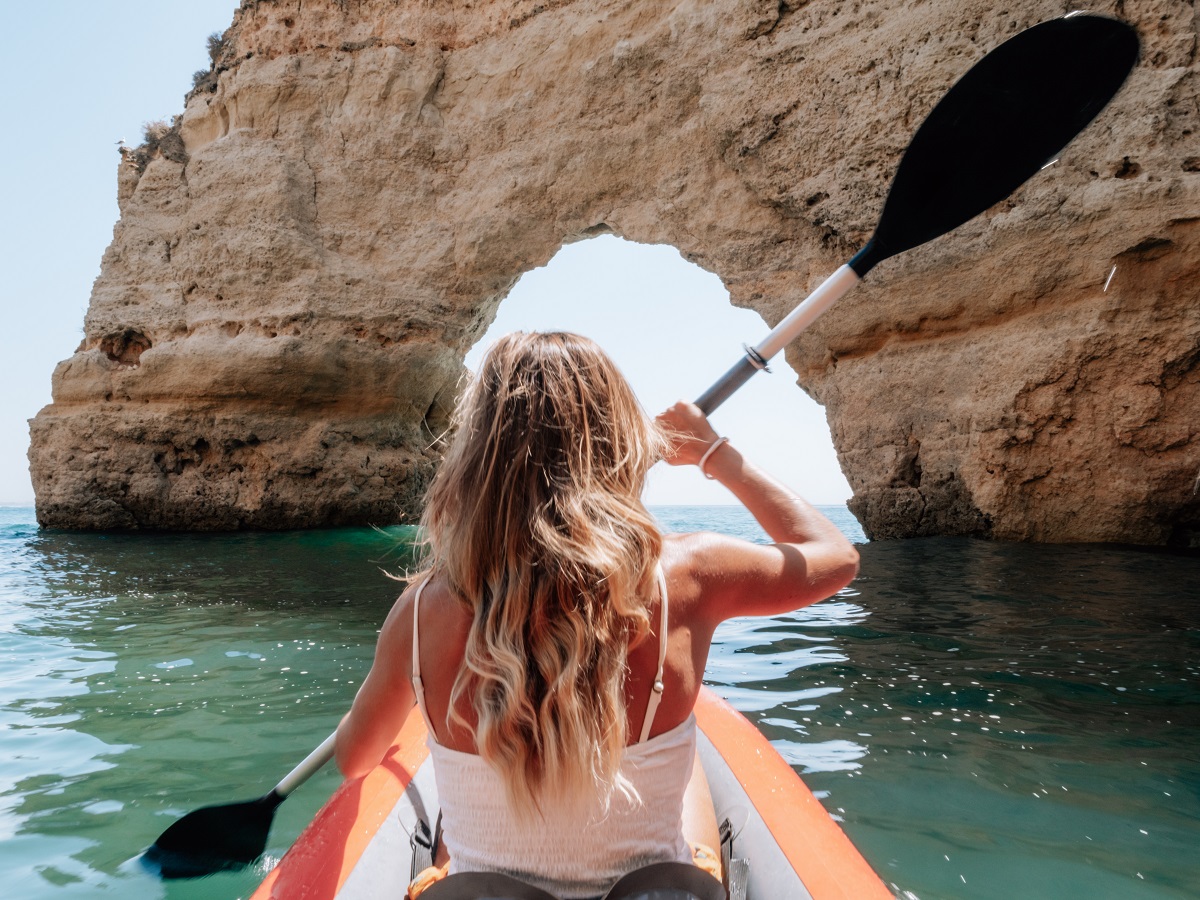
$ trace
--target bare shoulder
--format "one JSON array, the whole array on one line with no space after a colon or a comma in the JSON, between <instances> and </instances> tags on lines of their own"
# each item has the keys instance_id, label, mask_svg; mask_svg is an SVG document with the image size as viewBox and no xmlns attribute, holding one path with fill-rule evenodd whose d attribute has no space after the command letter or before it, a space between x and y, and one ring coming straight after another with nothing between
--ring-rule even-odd
<instances>
[{"instance_id":1,"label":"bare shoulder","mask_svg":"<svg viewBox=\"0 0 1200 900\"><path fill-rule=\"evenodd\" d=\"M857 553L848 541L817 539L797 542L756 543L712 532L669 536L664 545L664 564L669 573L669 586L689 600L694 618L713 623L742 615L774 615L796 609L830 596L850 582L857 572Z\"/></svg>"},{"instance_id":2,"label":"bare shoulder","mask_svg":"<svg viewBox=\"0 0 1200 900\"><path fill-rule=\"evenodd\" d=\"M703 532L672 533L664 535L663 558L664 567L670 571L680 568L690 570L704 568L706 559L711 552L722 549L731 541L736 540L720 533L701 531Z\"/></svg>"},{"instance_id":3,"label":"bare shoulder","mask_svg":"<svg viewBox=\"0 0 1200 900\"><path fill-rule=\"evenodd\" d=\"M409 584L395 601L380 628L376 652L376 660L394 658L399 652L407 656L411 648L413 607L416 588L416 584Z\"/></svg>"},{"instance_id":4,"label":"bare shoulder","mask_svg":"<svg viewBox=\"0 0 1200 900\"><path fill-rule=\"evenodd\" d=\"M705 580L726 571L736 558L754 550L755 544L727 535L713 532L692 532L665 535L663 555L664 567L672 577Z\"/></svg>"},{"instance_id":5,"label":"bare shoulder","mask_svg":"<svg viewBox=\"0 0 1200 900\"><path fill-rule=\"evenodd\" d=\"M664 535L662 561L671 599L672 609L682 614L702 614L706 595L711 593L712 584L728 570L731 553L735 553L742 542L729 536L711 532L694 532Z\"/></svg>"},{"instance_id":6,"label":"bare shoulder","mask_svg":"<svg viewBox=\"0 0 1200 900\"><path fill-rule=\"evenodd\" d=\"M699 548L697 539L703 536L698 533L670 533L663 536L661 563L669 584L691 577L694 564Z\"/></svg>"},{"instance_id":7,"label":"bare shoulder","mask_svg":"<svg viewBox=\"0 0 1200 900\"><path fill-rule=\"evenodd\" d=\"M415 621L424 664L439 669L461 658L473 618L471 607L452 590L445 577L436 576L414 580L396 601L381 631L379 643L406 660L411 659ZM418 591L420 595L419 611L417 607ZM415 617L419 612L419 622Z\"/></svg>"},{"instance_id":8,"label":"bare shoulder","mask_svg":"<svg viewBox=\"0 0 1200 900\"><path fill-rule=\"evenodd\" d=\"M426 576L410 582L394 603L379 632L377 658L383 650L392 658L407 659L411 653L414 617L417 594L421 594L422 621L430 619L429 608L441 605L449 593L439 579L431 579L425 584Z\"/></svg>"}]
</instances>

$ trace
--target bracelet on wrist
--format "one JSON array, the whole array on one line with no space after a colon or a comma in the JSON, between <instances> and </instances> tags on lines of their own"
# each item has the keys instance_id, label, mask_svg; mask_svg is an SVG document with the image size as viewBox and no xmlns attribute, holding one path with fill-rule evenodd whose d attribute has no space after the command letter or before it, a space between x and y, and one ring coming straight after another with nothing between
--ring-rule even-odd
<instances>
[{"instance_id":1,"label":"bracelet on wrist","mask_svg":"<svg viewBox=\"0 0 1200 900\"><path fill-rule=\"evenodd\" d=\"M711 443L702 456L697 464L701 474L706 478L711 480L715 477L709 473L704 469L709 459L720 446L728 442L728 437L721 436Z\"/></svg>"}]
</instances>

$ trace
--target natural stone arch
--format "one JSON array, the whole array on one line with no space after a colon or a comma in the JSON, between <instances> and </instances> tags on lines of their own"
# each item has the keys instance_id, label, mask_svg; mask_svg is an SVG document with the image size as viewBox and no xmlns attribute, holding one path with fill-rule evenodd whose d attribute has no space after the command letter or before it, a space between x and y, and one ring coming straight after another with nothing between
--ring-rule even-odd
<instances>
[{"instance_id":1,"label":"natural stone arch","mask_svg":"<svg viewBox=\"0 0 1200 900\"><path fill-rule=\"evenodd\" d=\"M867 237L898 156L924 110L986 49L1047 13L1032 0L998 11L985 2L871 0L855 4L561 2L430 4L409 0L244 0L213 72L190 97L177 131L152 153L127 156L118 176L121 216L92 296L81 349L55 371L54 402L33 421L31 459L40 522L75 527L283 527L390 521L410 515L437 460L424 423L445 414L464 352L519 274L547 261L564 241L606 229L641 243L669 243L726 282L732 298L774 321ZM1184 152L1195 124L1195 22L1184 0L1139 3L1147 53L1129 88L1053 170L959 233L889 264L787 352L807 389L826 405L859 517L875 536L951 532L1031 539L1185 540L1200 516L1193 494L1200 324L1194 314L1199 166ZM1121 274L1113 294L1097 289L1115 262Z\"/></svg>"}]
</instances>

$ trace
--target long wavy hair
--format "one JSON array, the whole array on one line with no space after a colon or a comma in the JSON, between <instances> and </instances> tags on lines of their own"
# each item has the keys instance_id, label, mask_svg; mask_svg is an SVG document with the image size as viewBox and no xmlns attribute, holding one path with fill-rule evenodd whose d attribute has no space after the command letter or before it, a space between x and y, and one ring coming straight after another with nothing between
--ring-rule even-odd
<instances>
[{"instance_id":1,"label":"long wavy hair","mask_svg":"<svg viewBox=\"0 0 1200 900\"><path fill-rule=\"evenodd\" d=\"M555 796L555 803L601 797L606 805L615 790L629 792L618 768L627 742L625 687L628 649L650 631L648 606L658 594L655 571L662 549L662 535L640 499L647 471L662 455L665 440L609 357L592 340L570 333L512 333L495 343L457 407L455 436L429 491L423 519L431 567L473 611L464 664L453 685L447 723L470 728L459 706L474 710L476 751L503 775L513 807L521 813L535 813L543 796Z\"/></svg>"}]
</instances>

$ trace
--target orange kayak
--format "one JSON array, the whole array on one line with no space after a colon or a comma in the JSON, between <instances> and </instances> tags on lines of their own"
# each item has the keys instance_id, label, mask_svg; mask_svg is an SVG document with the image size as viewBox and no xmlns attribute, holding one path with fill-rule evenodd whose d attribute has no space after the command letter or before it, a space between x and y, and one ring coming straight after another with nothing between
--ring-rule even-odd
<instances>
[{"instance_id":1,"label":"orange kayak","mask_svg":"<svg viewBox=\"0 0 1200 900\"><path fill-rule=\"evenodd\" d=\"M735 826L734 856L749 861L743 870L748 900L875 900L891 900L892 894L797 775L753 725L729 704L704 688L695 709L699 729L698 750L710 787L719 822L728 817ZM422 716L414 709L382 764L362 778L343 783L253 895L251 900L371 900L382 897L401 897L410 877L413 850L410 838L421 820L430 825L437 820L436 790Z\"/></svg>"}]
</instances>

